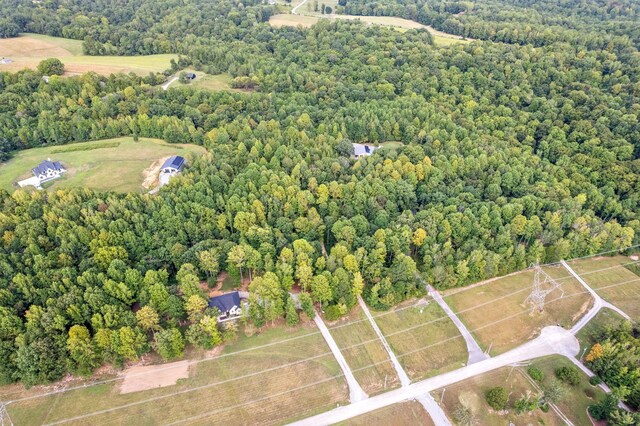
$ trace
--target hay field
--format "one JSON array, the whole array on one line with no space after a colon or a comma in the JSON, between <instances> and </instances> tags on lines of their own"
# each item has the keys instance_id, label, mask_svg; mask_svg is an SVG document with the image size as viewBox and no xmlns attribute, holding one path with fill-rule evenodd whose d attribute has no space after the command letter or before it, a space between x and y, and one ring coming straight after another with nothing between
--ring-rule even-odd
<instances>
[{"instance_id":1,"label":"hay field","mask_svg":"<svg viewBox=\"0 0 640 426\"><path fill-rule=\"evenodd\" d=\"M16 72L25 69L35 69L40 61L49 58L58 58L65 64L65 76L77 75L91 71L104 75L121 72L126 73L133 72L140 75L146 75L150 72L161 72L170 67L170 60L178 55L167 54L138 56L87 56L82 53L82 41L35 34L23 34L16 38L0 39L0 58L9 58L13 61L8 64L0 64L0 71Z\"/></svg>"}]
</instances>

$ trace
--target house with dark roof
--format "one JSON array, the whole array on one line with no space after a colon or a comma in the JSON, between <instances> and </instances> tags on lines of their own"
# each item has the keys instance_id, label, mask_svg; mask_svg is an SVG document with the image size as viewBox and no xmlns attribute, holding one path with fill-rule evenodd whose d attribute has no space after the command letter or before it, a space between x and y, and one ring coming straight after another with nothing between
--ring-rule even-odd
<instances>
[{"instance_id":1,"label":"house with dark roof","mask_svg":"<svg viewBox=\"0 0 640 426\"><path fill-rule=\"evenodd\" d=\"M242 312L241 299L238 291L232 292L210 298L208 303L209 307L218 309L220 313L218 317L218 322L229 320L241 316Z\"/></svg>"},{"instance_id":2,"label":"house with dark roof","mask_svg":"<svg viewBox=\"0 0 640 426\"><path fill-rule=\"evenodd\" d=\"M32 169L33 174L39 181L41 183L61 177L63 173L67 170L62 166L60 162L47 159L39 164L38 166Z\"/></svg>"},{"instance_id":3,"label":"house with dark roof","mask_svg":"<svg viewBox=\"0 0 640 426\"><path fill-rule=\"evenodd\" d=\"M196 74L191 72L187 72L185 76L186 80L190 81L195 79L196 78Z\"/></svg>"},{"instance_id":4,"label":"house with dark roof","mask_svg":"<svg viewBox=\"0 0 640 426\"><path fill-rule=\"evenodd\" d=\"M355 158L358 158L368 156L372 154L378 147L367 145L357 143L353 143L354 153Z\"/></svg>"},{"instance_id":5,"label":"house with dark roof","mask_svg":"<svg viewBox=\"0 0 640 426\"><path fill-rule=\"evenodd\" d=\"M172 156L164 162L161 168L161 173L177 173L183 170L185 163L185 159L180 156Z\"/></svg>"}]
</instances>

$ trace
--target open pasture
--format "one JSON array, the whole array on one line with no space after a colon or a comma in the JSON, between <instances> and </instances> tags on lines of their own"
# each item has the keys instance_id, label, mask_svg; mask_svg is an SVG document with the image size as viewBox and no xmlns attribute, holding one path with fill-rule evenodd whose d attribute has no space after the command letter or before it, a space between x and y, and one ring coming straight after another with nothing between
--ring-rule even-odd
<instances>
[{"instance_id":1,"label":"open pasture","mask_svg":"<svg viewBox=\"0 0 640 426\"><path fill-rule=\"evenodd\" d=\"M65 64L65 76L78 75L91 71L104 75L121 72L126 73L132 72L141 75L146 75L150 72L162 72L170 67L170 60L177 58L177 55L167 54L136 56L92 56L84 55L82 49L82 41L35 34L23 34L16 38L0 39L0 58L8 58L13 62L5 64L0 64L0 71L9 71L13 72L25 69L35 69L40 61L49 58L58 58Z\"/></svg>"}]
</instances>

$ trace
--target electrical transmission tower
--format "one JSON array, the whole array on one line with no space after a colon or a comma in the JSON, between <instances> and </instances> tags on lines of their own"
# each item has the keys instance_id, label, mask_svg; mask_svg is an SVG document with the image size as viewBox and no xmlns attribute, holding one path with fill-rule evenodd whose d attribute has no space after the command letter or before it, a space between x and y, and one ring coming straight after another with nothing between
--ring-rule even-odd
<instances>
[{"instance_id":1,"label":"electrical transmission tower","mask_svg":"<svg viewBox=\"0 0 640 426\"><path fill-rule=\"evenodd\" d=\"M1 401L0 402L0 426L13 426L13 424L10 418L6 409L6 405Z\"/></svg>"},{"instance_id":2,"label":"electrical transmission tower","mask_svg":"<svg viewBox=\"0 0 640 426\"><path fill-rule=\"evenodd\" d=\"M525 304L531 304L531 314L533 314L537 308L538 312L544 311L544 307L546 296L558 288L564 297L564 292L558 283L551 277L540 267L539 262L536 262L534 269L534 280L532 290L531 292L525 301Z\"/></svg>"}]
</instances>

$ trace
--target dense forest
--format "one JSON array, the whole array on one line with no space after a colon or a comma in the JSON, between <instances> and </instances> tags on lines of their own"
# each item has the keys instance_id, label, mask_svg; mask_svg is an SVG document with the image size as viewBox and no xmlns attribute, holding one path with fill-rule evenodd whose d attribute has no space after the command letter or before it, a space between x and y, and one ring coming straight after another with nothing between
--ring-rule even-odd
<instances>
[{"instance_id":1,"label":"dense forest","mask_svg":"<svg viewBox=\"0 0 640 426\"><path fill-rule=\"evenodd\" d=\"M427 31L366 27L356 22L321 22L311 28L271 28L266 22L276 7L257 2L101 1L96 2L0 0L0 34L8 36L27 31L84 40L86 54L179 53L181 57L166 74L58 77L44 81L38 72L0 73L0 156L7 160L15 150L126 135L205 145L209 153L191 160L186 172L156 195L96 193L87 189L0 193L0 382L21 381L28 385L55 380L68 371L85 374L104 362L124 363L154 348L165 360L182 356L186 343L207 349L234 335L234 329L219 329L200 282L225 271L251 279L250 321L258 327L282 317L295 324L298 314L288 292L296 287L307 315L313 315L312 303L321 304L330 319L346 314L360 293L375 309L385 309L422 290L415 273L441 289L459 286L524 268L536 261L549 262L637 245L640 228L640 62L632 31L620 35L604 21L585 34L582 26L600 12L560 15L568 22L539 20L563 29L541 43L528 36L515 40L470 32L475 19L525 34L528 25L515 18L524 4L502 7L515 15L512 21L471 18L489 7L453 17L463 7L443 4L433 10L463 21L465 35L488 40L436 49ZM166 76L189 65L212 74L230 72L235 86L254 90L246 93L212 92L187 87L163 91L159 86ZM355 160L351 142L382 144L372 156ZM633 19L636 5L621 3L620 20ZM401 147L384 146L387 141L401 141Z\"/></svg>"}]
</instances>

